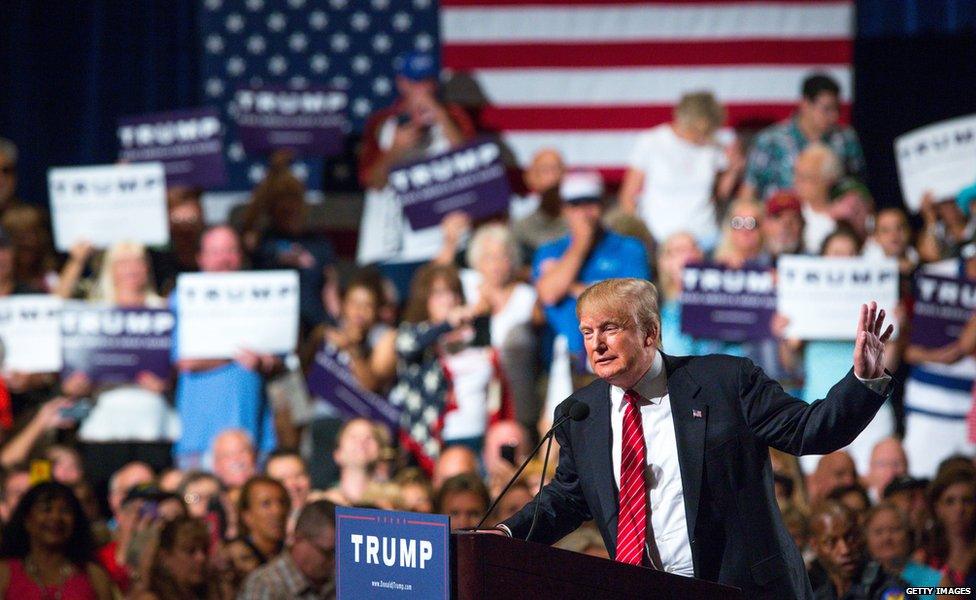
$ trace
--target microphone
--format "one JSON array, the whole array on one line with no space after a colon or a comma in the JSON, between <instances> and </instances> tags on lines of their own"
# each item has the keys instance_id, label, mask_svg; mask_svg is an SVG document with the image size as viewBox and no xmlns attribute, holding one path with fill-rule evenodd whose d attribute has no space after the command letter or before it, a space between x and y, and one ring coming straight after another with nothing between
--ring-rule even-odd
<instances>
[{"instance_id":1,"label":"microphone","mask_svg":"<svg viewBox=\"0 0 976 600\"><path fill-rule=\"evenodd\" d=\"M586 418L590 411L589 406L570 397L566 399L557 406L555 412L556 420L536 446L525 459L499 495L490 505L479 522L474 529L480 529L499 502L514 484L532 459L546 441L549 440L549 447L547 447L546 460L547 461L552 438L557 428L568 420L580 421ZM546 475L543 470L543 481Z\"/></svg>"}]
</instances>

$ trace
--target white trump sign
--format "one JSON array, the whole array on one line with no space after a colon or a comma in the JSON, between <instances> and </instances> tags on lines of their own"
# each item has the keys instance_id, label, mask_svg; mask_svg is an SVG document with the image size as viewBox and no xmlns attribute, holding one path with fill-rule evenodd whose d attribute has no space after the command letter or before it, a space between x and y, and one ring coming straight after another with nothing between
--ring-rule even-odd
<instances>
[{"instance_id":1,"label":"white trump sign","mask_svg":"<svg viewBox=\"0 0 976 600\"><path fill-rule=\"evenodd\" d=\"M178 356L183 359L232 358L243 349L261 353L280 354L291 352L296 348L299 328L299 284L297 271L256 271L228 273L183 273L177 278L176 297Z\"/></svg>"},{"instance_id":2,"label":"white trump sign","mask_svg":"<svg viewBox=\"0 0 976 600\"><path fill-rule=\"evenodd\" d=\"M58 372L62 369L61 299L50 295L15 295L0 299L0 338L4 351L3 370L7 372L16 371L28 373Z\"/></svg>"},{"instance_id":3,"label":"white trump sign","mask_svg":"<svg viewBox=\"0 0 976 600\"><path fill-rule=\"evenodd\" d=\"M895 145L898 172L905 205L914 212L920 211L923 196L929 191L939 200L955 197L960 190L976 182L976 114L940 122L917 129L896 138Z\"/></svg>"},{"instance_id":4,"label":"white trump sign","mask_svg":"<svg viewBox=\"0 0 976 600\"><path fill-rule=\"evenodd\" d=\"M786 334L788 338L811 340L854 340L861 305L874 300L887 314L886 322L893 323L893 310L897 304L899 275L896 260L890 259L837 258L789 255L780 257L777 263L777 311L790 319Z\"/></svg>"},{"instance_id":5,"label":"white trump sign","mask_svg":"<svg viewBox=\"0 0 976 600\"><path fill-rule=\"evenodd\" d=\"M78 241L87 240L97 247L103 248L124 240L139 242L151 246L166 245L170 239L166 204L166 180L162 163L138 163L130 164L49 169L48 175L49 193L55 244L59 251L66 252Z\"/></svg>"}]
</instances>

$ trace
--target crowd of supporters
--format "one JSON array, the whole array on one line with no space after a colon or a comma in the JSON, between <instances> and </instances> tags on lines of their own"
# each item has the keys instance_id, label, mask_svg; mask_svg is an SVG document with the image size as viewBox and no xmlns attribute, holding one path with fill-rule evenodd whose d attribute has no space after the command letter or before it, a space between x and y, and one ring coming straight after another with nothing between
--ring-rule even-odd
<instances>
[{"instance_id":1,"label":"crowd of supporters","mask_svg":"<svg viewBox=\"0 0 976 600\"><path fill-rule=\"evenodd\" d=\"M900 332L886 353L897 390L866 431L843 452L802 459L770 451L782 516L807 560L817 597L881 597L872 585L899 578L912 585L971 585L976 574L976 466L971 432L976 318L951 345L933 349L909 344L915 270L976 279L974 194L926 199L918 217L873 198L863 183L865 164L855 131L839 122L840 87L830 77L814 73L804 83L793 116L757 132L728 132L723 107L708 91L683 96L671 121L641 134L619 189L610 189L599 173L566 166L557 150L541 148L521 173L525 194L513 200L510 217L474 222L462 213L450 213L437 231L437 249L424 259L354 266L339 258L322 228L322 206L307 204L305 186L290 173L287 154L272 156L266 177L226 223L205 224L200 189L168 189L170 245L164 249L123 242L101 252L83 241L61 256L52 247L48 216L36 199L17 196L17 146L0 138L0 296L36 292L130 307L178 307L171 294L179 273L282 269L299 271L301 342L293 357L243 350L232 360L179 359L169 381L145 371L126 385L96 386L85 373L4 373L0 399L0 589L6 597L189 598L320 598L334 594L334 506L341 505L448 514L454 528L474 527L552 420L553 404L593 378L583 360L574 299L590 284L613 276L651 279L660 291L662 351L677 355L722 352L748 357L800 398L813 403L850 368L854 340L790 340L785 316L773 318L774 339L739 344L692 337L681 330L682 269L706 259L733 268L749 265L774 269L778 257L789 254L896 258L904 283L896 318ZM390 166L457 146L476 134L466 111L440 99L434 73L415 55L398 72L399 101L370 120L364 134L358 175L366 193L385 193ZM287 383L307 370L324 343L343 353L354 381L402 410L399 427L339 413L324 398L298 419ZM485 522L490 527L526 504L554 469L535 459ZM585 527L560 542L563 548L608 557L596 530ZM71 410L85 399L94 406L86 416Z\"/></svg>"}]
</instances>

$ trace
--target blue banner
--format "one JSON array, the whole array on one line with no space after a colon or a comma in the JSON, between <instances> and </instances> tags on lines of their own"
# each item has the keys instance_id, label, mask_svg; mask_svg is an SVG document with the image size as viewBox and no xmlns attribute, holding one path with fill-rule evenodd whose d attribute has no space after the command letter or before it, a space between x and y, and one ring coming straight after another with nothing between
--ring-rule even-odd
<instances>
[{"instance_id":1,"label":"blue banner","mask_svg":"<svg viewBox=\"0 0 976 600\"><path fill-rule=\"evenodd\" d=\"M336 507L336 575L338 600L373 599L448 599L450 594L449 547L449 517L442 515Z\"/></svg>"}]
</instances>

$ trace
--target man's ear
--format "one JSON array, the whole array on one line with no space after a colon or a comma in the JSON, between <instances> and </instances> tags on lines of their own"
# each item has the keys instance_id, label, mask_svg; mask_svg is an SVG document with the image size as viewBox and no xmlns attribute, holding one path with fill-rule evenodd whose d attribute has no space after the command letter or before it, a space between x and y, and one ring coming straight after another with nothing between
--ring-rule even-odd
<instances>
[{"instance_id":1,"label":"man's ear","mask_svg":"<svg viewBox=\"0 0 976 600\"><path fill-rule=\"evenodd\" d=\"M658 334L656 327L649 330L646 335L644 341L644 347L657 346Z\"/></svg>"}]
</instances>

